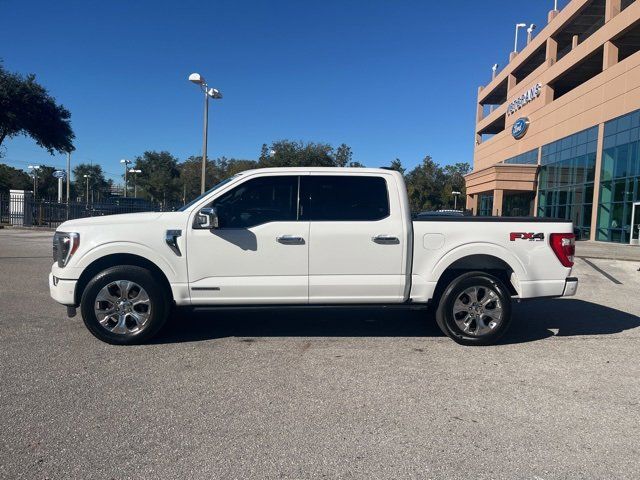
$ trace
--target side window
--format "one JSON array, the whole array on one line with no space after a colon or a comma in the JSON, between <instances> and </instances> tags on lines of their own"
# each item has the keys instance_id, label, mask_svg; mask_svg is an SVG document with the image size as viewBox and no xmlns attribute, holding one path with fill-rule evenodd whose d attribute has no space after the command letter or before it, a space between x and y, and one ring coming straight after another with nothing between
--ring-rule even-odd
<instances>
[{"instance_id":1,"label":"side window","mask_svg":"<svg viewBox=\"0 0 640 480\"><path fill-rule=\"evenodd\" d=\"M301 178L301 219L316 221L373 221L382 219L388 216L390 211L386 181L380 177L354 176L307 176Z\"/></svg>"},{"instance_id":2,"label":"side window","mask_svg":"<svg viewBox=\"0 0 640 480\"><path fill-rule=\"evenodd\" d=\"M297 207L298 181L298 176L275 176L271 177L264 177L248 180L215 200L212 204L216 209L219 220L220 228L247 228L274 221L293 221L297 219L296 211Z\"/></svg>"}]
</instances>

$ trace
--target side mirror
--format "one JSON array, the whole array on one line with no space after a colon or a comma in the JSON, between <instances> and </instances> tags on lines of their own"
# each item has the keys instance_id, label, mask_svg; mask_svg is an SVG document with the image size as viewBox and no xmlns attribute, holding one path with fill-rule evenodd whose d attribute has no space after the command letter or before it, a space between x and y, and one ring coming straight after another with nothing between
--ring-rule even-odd
<instances>
[{"instance_id":1,"label":"side mirror","mask_svg":"<svg viewBox=\"0 0 640 480\"><path fill-rule=\"evenodd\" d=\"M196 215L194 222L194 228L199 229L214 229L219 228L219 223L217 214L215 208L202 208Z\"/></svg>"}]
</instances>

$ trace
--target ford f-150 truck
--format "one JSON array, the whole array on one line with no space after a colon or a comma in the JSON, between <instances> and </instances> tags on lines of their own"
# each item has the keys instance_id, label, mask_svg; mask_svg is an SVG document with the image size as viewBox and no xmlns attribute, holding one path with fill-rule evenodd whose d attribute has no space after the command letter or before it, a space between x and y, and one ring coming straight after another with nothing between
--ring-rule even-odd
<instances>
[{"instance_id":1,"label":"ford f-150 truck","mask_svg":"<svg viewBox=\"0 0 640 480\"><path fill-rule=\"evenodd\" d=\"M49 280L51 298L66 306L71 317L79 305L86 327L98 338L111 344L131 344L147 340L159 331L174 308L215 306L377 304L382 305L433 306L439 328L456 342L467 345L493 344L509 327L512 300L574 295L578 281L571 276L575 239L571 222L538 218L518 218L425 216L412 221L403 176L394 170L361 168L277 168L246 171L221 182L177 212L125 214L67 221L58 228L53 238L53 265Z\"/></svg>"}]
</instances>

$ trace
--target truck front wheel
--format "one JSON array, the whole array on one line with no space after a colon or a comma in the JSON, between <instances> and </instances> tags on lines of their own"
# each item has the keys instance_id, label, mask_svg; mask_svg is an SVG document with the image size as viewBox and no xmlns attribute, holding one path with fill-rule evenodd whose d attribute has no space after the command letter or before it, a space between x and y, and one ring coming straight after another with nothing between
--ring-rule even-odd
<instances>
[{"instance_id":1,"label":"truck front wheel","mask_svg":"<svg viewBox=\"0 0 640 480\"><path fill-rule=\"evenodd\" d=\"M457 277L447 286L439 300L436 315L436 320L441 330L448 336L458 343L464 345L487 345L494 344L507 330L511 317L511 300L508 290L501 280L491 275L481 272L469 272Z\"/></svg>"},{"instance_id":2,"label":"truck front wheel","mask_svg":"<svg viewBox=\"0 0 640 480\"><path fill-rule=\"evenodd\" d=\"M81 309L83 320L87 328L97 338L107 343L121 345L141 343L150 338L158 332L166 321L170 308L166 292L149 271L138 266L124 265L109 268L97 274L86 286L81 299Z\"/></svg>"}]
</instances>

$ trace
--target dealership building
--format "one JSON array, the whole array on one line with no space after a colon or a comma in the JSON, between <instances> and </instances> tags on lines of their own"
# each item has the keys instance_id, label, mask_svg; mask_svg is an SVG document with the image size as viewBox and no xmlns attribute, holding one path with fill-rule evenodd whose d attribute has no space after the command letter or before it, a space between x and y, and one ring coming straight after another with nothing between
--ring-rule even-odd
<instances>
[{"instance_id":1,"label":"dealership building","mask_svg":"<svg viewBox=\"0 0 640 480\"><path fill-rule=\"evenodd\" d=\"M569 219L573 221L579 238L622 243L638 243L640 216L640 0L571 0L561 11L550 11L547 25L536 31L529 28L527 44L519 53L511 53L509 64L500 71L494 70L493 80L478 90L473 171L466 176L467 207L477 215L515 216L528 215ZM523 27L520 35L528 35Z\"/></svg>"}]
</instances>

